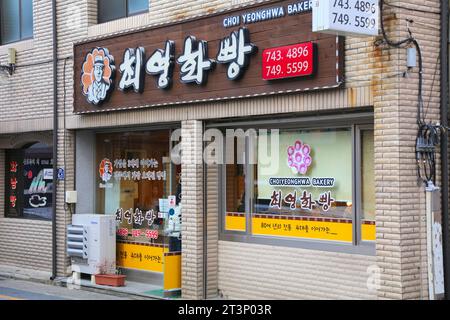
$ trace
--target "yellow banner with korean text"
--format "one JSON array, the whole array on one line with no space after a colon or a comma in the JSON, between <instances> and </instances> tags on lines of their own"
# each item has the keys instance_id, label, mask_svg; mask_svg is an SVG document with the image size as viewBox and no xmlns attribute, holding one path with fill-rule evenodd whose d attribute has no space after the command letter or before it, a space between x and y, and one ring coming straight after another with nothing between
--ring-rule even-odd
<instances>
[{"instance_id":1,"label":"yellow banner with korean text","mask_svg":"<svg viewBox=\"0 0 450 320\"><path fill-rule=\"evenodd\" d=\"M228 231L236 231L245 232L246 230L246 221L245 214L243 213L231 213L227 212L225 218L225 230Z\"/></svg>"},{"instance_id":2,"label":"yellow banner with korean text","mask_svg":"<svg viewBox=\"0 0 450 320\"><path fill-rule=\"evenodd\" d=\"M344 219L337 219L313 217L295 217L272 215L252 215L252 235L258 235L297 238L325 240L344 242L353 242L353 229L352 220ZM362 229L362 241L375 241L375 224L363 224Z\"/></svg>"},{"instance_id":3,"label":"yellow banner with korean text","mask_svg":"<svg viewBox=\"0 0 450 320\"><path fill-rule=\"evenodd\" d=\"M117 264L119 267L158 272L163 273L164 253L168 252L168 248L162 245L152 244L146 244L131 242L133 243L125 242L117 242L116 254Z\"/></svg>"}]
</instances>

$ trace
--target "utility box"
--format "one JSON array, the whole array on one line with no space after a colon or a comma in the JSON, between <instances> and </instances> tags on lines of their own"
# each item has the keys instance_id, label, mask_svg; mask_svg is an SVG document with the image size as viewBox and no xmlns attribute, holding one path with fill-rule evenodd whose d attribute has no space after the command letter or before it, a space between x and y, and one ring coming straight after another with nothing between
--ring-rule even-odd
<instances>
[{"instance_id":1,"label":"utility box","mask_svg":"<svg viewBox=\"0 0 450 320\"><path fill-rule=\"evenodd\" d=\"M105 272L114 274L116 266L116 236L115 215L85 214L76 214L72 216L72 224L68 226L67 233L67 251L68 255L71 259L72 271L82 273L93 275Z\"/></svg>"},{"instance_id":2,"label":"utility box","mask_svg":"<svg viewBox=\"0 0 450 320\"><path fill-rule=\"evenodd\" d=\"M77 191L66 191L65 198L65 202L69 204L76 204L77 202Z\"/></svg>"}]
</instances>

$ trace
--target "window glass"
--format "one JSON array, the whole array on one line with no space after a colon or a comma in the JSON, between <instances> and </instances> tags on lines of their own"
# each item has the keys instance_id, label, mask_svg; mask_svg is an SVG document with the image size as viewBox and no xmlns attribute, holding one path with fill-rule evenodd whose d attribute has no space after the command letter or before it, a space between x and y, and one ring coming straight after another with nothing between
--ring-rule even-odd
<instances>
[{"instance_id":1,"label":"window glass","mask_svg":"<svg viewBox=\"0 0 450 320\"><path fill-rule=\"evenodd\" d=\"M6 156L7 164L6 181L7 183L6 190L7 211L5 216L12 217L37 218L51 221L52 215L53 174L53 165L52 148L42 144L38 143L24 149L7 150Z\"/></svg>"},{"instance_id":2,"label":"window glass","mask_svg":"<svg viewBox=\"0 0 450 320\"><path fill-rule=\"evenodd\" d=\"M149 1L150 0L128 0L128 14L130 15L146 11L147 9L148 11Z\"/></svg>"},{"instance_id":3,"label":"window glass","mask_svg":"<svg viewBox=\"0 0 450 320\"><path fill-rule=\"evenodd\" d=\"M151 271L162 272L162 253L168 251L181 251L181 166L174 166L170 160L170 130L153 131L122 133L107 133L97 134L96 141L96 159L97 163L96 180L96 201L97 213L101 214L116 215L117 227L118 266ZM138 258L129 256L133 253L138 254ZM173 204L168 200L173 197Z\"/></svg>"},{"instance_id":4,"label":"window glass","mask_svg":"<svg viewBox=\"0 0 450 320\"><path fill-rule=\"evenodd\" d=\"M245 175L243 161L237 162L237 139L235 139L234 147L234 158L233 163L226 165L226 207L225 230L230 231L246 231L246 218L245 211L246 213L245 198Z\"/></svg>"},{"instance_id":5,"label":"window glass","mask_svg":"<svg viewBox=\"0 0 450 320\"><path fill-rule=\"evenodd\" d=\"M20 34L20 1L16 0L0 0L0 6L1 38L1 43L3 44L12 42L20 40L21 35Z\"/></svg>"},{"instance_id":6,"label":"window glass","mask_svg":"<svg viewBox=\"0 0 450 320\"><path fill-rule=\"evenodd\" d=\"M33 36L33 0L22 0L21 11L21 39L30 38Z\"/></svg>"},{"instance_id":7,"label":"window glass","mask_svg":"<svg viewBox=\"0 0 450 320\"><path fill-rule=\"evenodd\" d=\"M98 0L98 22L101 23L118 19L122 18L147 11L149 6L149 0Z\"/></svg>"},{"instance_id":8,"label":"window glass","mask_svg":"<svg viewBox=\"0 0 450 320\"><path fill-rule=\"evenodd\" d=\"M353 242L352 217L353 213L352 176L352 136L350 127L342 129L308 130L280 130L278 144L272 147L273 140L269 137L266 150L260 140L258 147L258 164L254 166L254 213L252 217L252 230L254 235L306 238L349 242ZM269 149L271 150L270 161L271 167L262 165L262 161L266 161Z\"/></svg>"},{"instance_id":9,"label":"window glass","mask_svg":"<svg viewBox=\"0 0 450 320\"><path fill-rule=\"evenodd\" d=\"M361 182L362 202L361 204L362 208L361 212L362 234L362 240L373 241L375 240L375 188L374 165L374 130L361 130Z\"/></svg>"},{"instance_id":10,"label":"window glass","mask_svg":"<svg viewBox=\"0 0 450 320\"><path fill-rule=\"evenodd\" d=\"M126 16L126 0L98 0L98 22L101 23L117 19L122 18Z\"/></svg>"}]
</instances>

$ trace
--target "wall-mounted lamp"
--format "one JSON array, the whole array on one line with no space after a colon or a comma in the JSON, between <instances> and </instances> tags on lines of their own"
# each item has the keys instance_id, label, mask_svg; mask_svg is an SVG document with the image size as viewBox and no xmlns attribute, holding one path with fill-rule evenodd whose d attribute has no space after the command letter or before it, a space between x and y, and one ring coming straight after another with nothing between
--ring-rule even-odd
<instances>
[{"instance_id":1,"label":"wall-mounted lamp","mask_svg":"<svg viewBox=\"0 0 450 320\"><path fill-rule=\"evenodd\" d=\"M16 68L16 49L12 48L9 48L8 51L8 61L6 65L0 65L0 70L8 72L9 75L11 76L14 72Z\"/></svg>"}]
</instances>

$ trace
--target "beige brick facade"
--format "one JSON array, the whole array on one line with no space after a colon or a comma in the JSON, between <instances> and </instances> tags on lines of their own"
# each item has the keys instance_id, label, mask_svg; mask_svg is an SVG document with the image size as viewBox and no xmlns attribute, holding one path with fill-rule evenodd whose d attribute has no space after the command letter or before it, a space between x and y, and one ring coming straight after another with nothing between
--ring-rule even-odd
<instances>
[{"instance_id":1,"label":"beige brick facade","mask_svg":"<svg viewBox=\"0 0 450 320\"><path fill-rule=\"evenodd\" d=\"M204 281L207 286L207 298L213 298L220 294L229 299L249 298L322 299L427 299L426 240L425 229L425 195L417 180L414 147L417 130L416 117L418 75L417 68L406 74L406 49L389 49L386 45L376 46L374 37L361 38L345 37L345 86L340 89L250 99L175 106L86 115L73 115L73 43L154 25L177 21L197 15L203 15L246 4L271 1L199 0L179 1L151 0L149 13L97 25L97 5L95 0L57 0L58 47L58 166L66 168L66 180L58 182L57 211L58 275L65 275L68 262L65 252L65 226L72 220L63 202L64 191L75 189L75 130L147 125L177 122L190 139L182 142L190 156L185 161L201 156L203 121L225 118L250 118L266 115L320 113L339 113L366 107L374 112L375 142L376 212L377 228L376 255L372 256L219 241L220 200L217 190L219 175L217 167L208 167L206 186L204 190L202 165L183 164L183 249L182 276L184 298L204 299ZM5 62L7 47L17 47L17 71L11 78L0 75L0 264L51 272L51 222L38 222L27 225L20 220L4 218L4 149L13 147L9 143L11 135L52 130L53 109L51 1L34 0L34 39L0 47L0 62ZM439 46L440 8L439 1L392 1L388 2L408 9L386 7L384 15L389 36L398 40L407 36L406 17L415 21L408 26L422 47L424 62L424 99L428 121L438 121L440 102ZM368 268L374 265L381 267L381 289L375 292L367 287ZM203 193L207 200L207 207L203 209ZM203 223L207 223L205 245Z\"/></svg>"}]
</instances>

